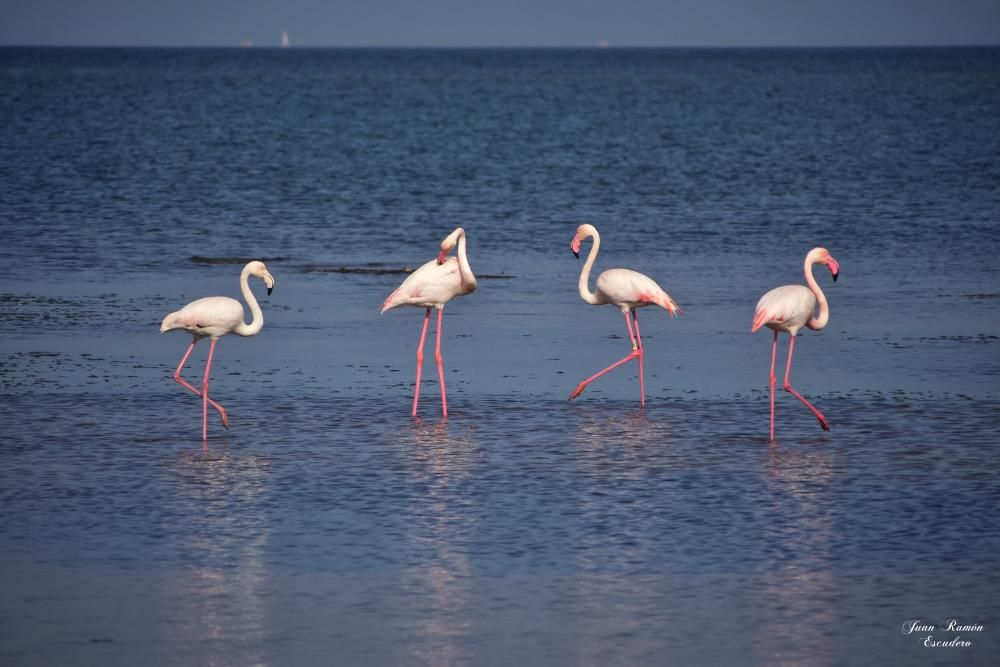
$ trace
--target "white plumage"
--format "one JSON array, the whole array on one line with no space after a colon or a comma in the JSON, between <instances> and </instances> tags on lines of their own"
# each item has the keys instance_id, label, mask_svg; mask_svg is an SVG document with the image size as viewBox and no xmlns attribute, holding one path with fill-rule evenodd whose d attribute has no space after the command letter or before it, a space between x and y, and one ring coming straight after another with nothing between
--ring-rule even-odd
<instances>
[{"instance_id":1,"label":"white plumage","mask_svg":"<svg viewBox=\"0 0 1000 667\"><path fill-rule=\"evenodd\" d=\"M789 333L789 349L783 388L803 403L816 417L824 430L829 430L829 426L823 414L790 385L790 373L796 337L802 327L818 330L824 329L829 320L829 305L812 272L812 266L822 262L829 267L835 281L839 273L839 264L825 248L818 247L811 250L805 258L804 271L807 285L786 285L770 290L758 300L751 329L754 333L764 325L774 331L769 381L770 385L770 438L774 440L775 420L775 368L778 332Z\"/></svg>"},{"instance_id":2,"label":"white plumage","mask_svg":"<svg viewBox=\"0 0 1000 667\"><path fill-rule=\"evenodd\" d=\"M184 330L192 335L192 341L174 373L174 380L203 400L203 441L207 440L207 408L209 404L219 412L224 428L229 428L228 414L222 406L208 397L208 382L215 345L220 337L230 333L242 336L254 336L261 330L264 322L262 312L248 284L250 275L263 279L269 294L276 283L262 261L251 261L243 268L240 278L241 291L251 310L252 320L248 325L244 320L244 308L240 302L229 297L219 296L201 298L166 316L161 323L160 331L164 333L173 330ZM197 342L206 336L212 340L200 391L181 377L181 372Z\"/></svg>"},{"instance_id":3,"label":"white plumage","mask_svg":"<svg viewBox=\"0 0 1000 667\"><path fill-rule=\"evenodd\" d=\"M802 285L785 285L771 290L762 296L756 306L755 312L764 314L765 319L763 325L776 331L784 331L793 336L812 318L817 302L815 295L806 287Z\"/></svg>"},{"instance_id":4,"label":"white plumage","mask_svg":"<svg viewBox=\"0 0 1000 667\"><path fill-rule=\"evenodd\" d=\"M244 322L244 306L238 301L229 297L217 296L201 298L168 315L161 324L161 333L176 329L184 329L199 338L205 337L218 338L231 332L240 324Z\"/></svg>"},{"instance_id":5,"label":"white plumage","mask_svg":"<svg viewBox=\"0 0 1000 667\"><path fill-rule=\"evenodd\" d=\"M475 290L477 284L473 275L470 281L463 274L458 259L454 257L447 257L443 264L439 264L437 259L429 261L408 276L404 281L384 302L380 312L384 313L394 308L402 306L429 307L443 308L446 303L456 296L468 294ZM471 276L471 268L467 274Z\"/></svg>"},{"instance_id":6,"label":"white plumage","mask_svg":"<svg viewBox=\"0 0 1000 667\"><path fill-rule=\"evenodd\" d=\"M416 352L417 361L416 380L412 410L412 416L416 417L418 408L424 345L431 308L438 309L435 357L441 386L442 406L442 416L447 418L447 402L441 348L441 339L444 305L456 296L471 294L476 288L477 282L467 258L465 230L459 226L442 241L437 258L426 263L407 277L401 285L386 298L381 307L381 314L400 306L425 307L426 311L421 335ZM457 258L447 256L457 245Z\"/></svg>"},{"instance_id":7,"label":"white plumage","mask_svg":"<svg viewBox=\"0 0 1000 667\"><path fill-rule=\"evenodd\" d=\"M625 318L632 347L631 354L578 384L570 396L571 400L579 396L591 382L620 365L633 359L639 360L640 403L644 406L643 349L636 310L651 305L660 305L673 316L681 312L675 301L650 277L629 269L618 268L606 270L599 275L596 281L596 291L591 292L589 288L589 277L600 246L600 235L592 224L579 225L571 242L571 249L578 258L582 241L592 237L592 247L580 274L578 285L579 294L583 300L592 305L613 304L622 312ZM634 332L630 314L634 320Z\"/></svg>"}]
</instances>

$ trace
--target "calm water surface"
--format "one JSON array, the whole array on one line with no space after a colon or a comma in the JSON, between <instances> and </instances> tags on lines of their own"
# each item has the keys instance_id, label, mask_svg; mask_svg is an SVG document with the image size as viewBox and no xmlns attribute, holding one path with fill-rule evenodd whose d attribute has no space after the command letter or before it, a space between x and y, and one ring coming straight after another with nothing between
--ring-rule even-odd
<instances>
[{"instance_id":1,"label":"calm water surface","mask_svg":"<svg viewBox=\"0 0 1000 667\"><path fill-rule=\"evenodd\" d=\"M998 226L1000 209L1000 52L994 49L853 51L267 51L0 49L0 257L7 269L0 293L0 663L19 665L249 664L564 665L733 664L766 665L995 664L1000 651L1000 459L996 426L1000 411ZM270 298L255 284L267 323L258 337L219 342L211 391L231 413L231 432L211 421L207 446L200 443L200 404L169 377L189 341L156 330L163 315L202 295L237 295L240 257L264 257L278 284ZM408 417L420 310L376 311L402 273L337 273L342 266L397 270L430 260L445 233L464 225L480 289L446 308L444 344L450 419L440 420L436 374L428 353L420 420ZM778 396L778 441L767 443L767 333L748 333L755 299L772 286L801 280L801 258L813 245L826 245L842 264L841 280L816 272L831 304L831 325L800 337L791 379L832 422L829 434L789 395ZM686 310L681 318L645 309L647 408L639 409L635 368L618 369L571 404L564 400L579 380L630 351L620 314L580 302L569 241L579 222L595 223L604 236L597 270L626 265L655 277ZM902 633L904 621L982 624L982 631ZM926 648L926 635L972 641L969 647ZM198 349L185 375L197 383L207 351Z\"/></svg>"}]
</instances>

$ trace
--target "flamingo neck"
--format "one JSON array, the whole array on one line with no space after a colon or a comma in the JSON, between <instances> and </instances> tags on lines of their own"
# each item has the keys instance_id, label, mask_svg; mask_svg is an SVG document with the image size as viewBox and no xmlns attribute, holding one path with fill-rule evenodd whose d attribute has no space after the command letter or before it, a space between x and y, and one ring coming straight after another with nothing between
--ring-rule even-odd
<instances>
[{"instance_id":1,"label":"flamingo neck","mask_svg":"<svg viewBox=\"0 0 1000 667\"><path fill-rule=\"evenodd\" d=\"M251 324L240 323L232 332L241 336L253 336L260 332L264 324L263 315L257 301L248 284L249 272L249 268L245 267L241 274L240 280L241 290L244 298L249 306L252 316Z\"/></svg>"},{"instance_id":2,"label":"flamingo neck","mask_svg":"<svg viewBox=\"0 0 1000 667\"><path fill-rule=\"evenodd\" d=\"M813 330L821 330L826 326L829 320L829 308L827 300L813 274L812 267L816 262L807 257L804 267L804 271L807 285L814 295L818 305L818 315L810 318L806 323L806 327Z\"/></svg>"},{"instance_id":3,"label":"flamingo neck","mask_svg":"<svg viewBox=\"0 0 1000 667\"><path fill-rule=\"evenodd\" d=\"M464 230L459 233L457 253L461 284L466 293L470 293L476 289L477 283L468 260L466 250L466 238Z\"/></svg>"},{"instance_id":4,"label":"flamingo neck","mask_svg":"<svg viewBox=\"0 0 1000 667\"><path fill-rule=\"evenodd\" d=\"M589 281L590 273L595 262L599 250L600 242L600 237L595 229L592 235L592 246L581 272L578 284L579 292L582 299L588 303L595 305L606 303L606 301L599 293L589 291Z\"/></svg>"}]
</instances>

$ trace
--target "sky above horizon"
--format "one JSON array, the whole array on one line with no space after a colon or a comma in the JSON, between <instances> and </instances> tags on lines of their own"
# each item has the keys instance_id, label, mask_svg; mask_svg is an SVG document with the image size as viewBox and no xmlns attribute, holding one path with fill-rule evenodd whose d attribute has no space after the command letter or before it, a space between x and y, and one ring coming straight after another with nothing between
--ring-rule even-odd
<instances>
[{"instance_id":1,"label":"sky above horizon","mask_svg":"<svg viewBox=\"0 0 1000 667\"><path fill-rule=\"evenodd\" d=\"M726 46L865 46L1000 45L1000 0L491 0L352 0L0 0L0 45L171 46L278 46L285 30L292 46L343 47L427 46L432 47L581 47L598 45L671 47Z\"/></svg>"}]
</instances>

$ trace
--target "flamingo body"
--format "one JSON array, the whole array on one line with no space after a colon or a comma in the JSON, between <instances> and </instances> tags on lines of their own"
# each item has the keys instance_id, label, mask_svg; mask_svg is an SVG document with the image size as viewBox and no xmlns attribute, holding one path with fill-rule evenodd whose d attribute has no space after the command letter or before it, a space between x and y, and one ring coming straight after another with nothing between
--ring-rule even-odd
<instances>
[{"instance_id":1,"label":"flamingo body","mask_svg":"<svg viewBox=\"0 0 1000 667\"><path fill-rule=\"evenodd\" d=\"M207 409L210 404L218 411L224 427L229 428L228 414L220 404L209 398L208 387L209 376L216 343L220 337L232 333L242 336L254 336L263 328L263 314L248 284L248 278L252 275L264 281L269 295L276 283L263 262L255 261L248 263L241 272L240 283L242 293L251 310L252 320L249 324L245 322L243 304L229 297L221 296L201 298L166 316L161 323L160 329L161 333L180 329L192 334L192 341L173 374L174 380L203 400L203 442L207 440ZM197 342L206 337L211 338L211 344L200 391L181 377L181 372Z\"/></svg>"},{"instance_id":2,"label":"flamingo body","mask_svg":"<svg viewBox=\"0 0 1000 667\"><path fill-rule=\"evenodd\" d=\"M380 312L384 313L396 307L407 306L442 309L446 303L456 296L469 294L476 289L474 275L470 282L464 277L458 259L454 257L447 257L443 263L439 264L437 259L429 261L408 276L400 286L384 301Z\"/></svg>"},{"instance_id":3,"label":"flamingo body","mask_svg":"<svg viewBox=\"0 0 1000 667\"><path fill-rule=\"evenodd\" d=\"M661 306L673 315L679 312L678 306L666 292L651 278L641 273L629 269L618 268L607 270L601 273L596 280L596 291L606 302L614 305L624 312L653 305Z\"/></svg>"},{"instance_id":4,"label":"flamingo body","mask_svg":"<svg viewBox=\"0 0 1000 667\"><path fill-rule=\"evenodd\" d=\"M752 331L754 332L763 325L775 331L786 332L793 336L812 319L817 303L816 297L810 289L802 285L793 284L772 289L761 297L756 306Z\"/></svg>"},{"instance_id":5,"label":"flamingo body","mask_svg":"<svg viewBox=\"0 0 1000 667\"><path fill-rule=\"evenodd\" d=\"M823 430L829 430L829 425L824 415L790 385L790 373L796 338L800 330L804 327L814 330L822 330L829 322L829 305L812 272L813 264L822 263L828 266L835 282L839 274L839 264L825 248L817 247L808 252L804 262L805 285L786 285L772 289L761 297L756 306L751 331L755 332L763 326L774 331L769 379L770 389L770 438L774 441L775 423L775 389L776 383L775 368L778 334L783 331L789 335L789 349L784 379L783 388L797 398L814 414Z\"/></svg>"},{"instance_id":6,"label":"flamingo body","mask_svg":"<svg viewBox=\"0 0 1000 667\"><path fill-rule=\"evenodd\" d=\"M571 242L571 249L578 258L582 240L593 238L592 246L579 278L578 287L581 298L592 305L613 304L624 314L633 351L622 359L578 384L570 396L570 400L580 395L590 383L611 370L633 359L637 359L639 366L640 402L644 405L644 387L643 368L644 350L639 329L637 309L653 305L661 306L673 316L679 314L681 310L674 300L650 277L629 269L619 268L606 270L599 275L596 281L596 290L592 293L589 288L589 277L600 246L600 235L594 226L586 224L579 226Z\"/></svg>"},{"instance_id":7,"label":"flamingo body","mask_svg":"<svg viewBox=\"0 0 1000 667\"><path fill-rule=\"evenodd\" d=\"M416 357L417 363L414 396L411 415L416 417L418 409L424 346L431 309L435 307L438 311L435 356L441 388L442 406L442 416L447 418L447 404L441 345L444 305L455 297L472 293L477 288L477 282L467 258L465 229L458 227L442 241L437 258L426 263L409 275L399 287L386 298L381 307L381 313L403 306L422 307L426 309L422 331L417 348ZM447 256L457 245L457 257Z\"/></svg>"},{"instance_id":8,"label":"flamingo body","mask_svg":"<svg viewBox=\"0 0 1000 667\"><path fill-rule=\"evenodd\" d=\"M244 324L244 308L240 302L229 297L217 296L198 299L164 318L160 329L163 333L176 329L183 329L199 338L209 337L216 339L231 332L240 324Z\"/></svg>"}]
</instances>

